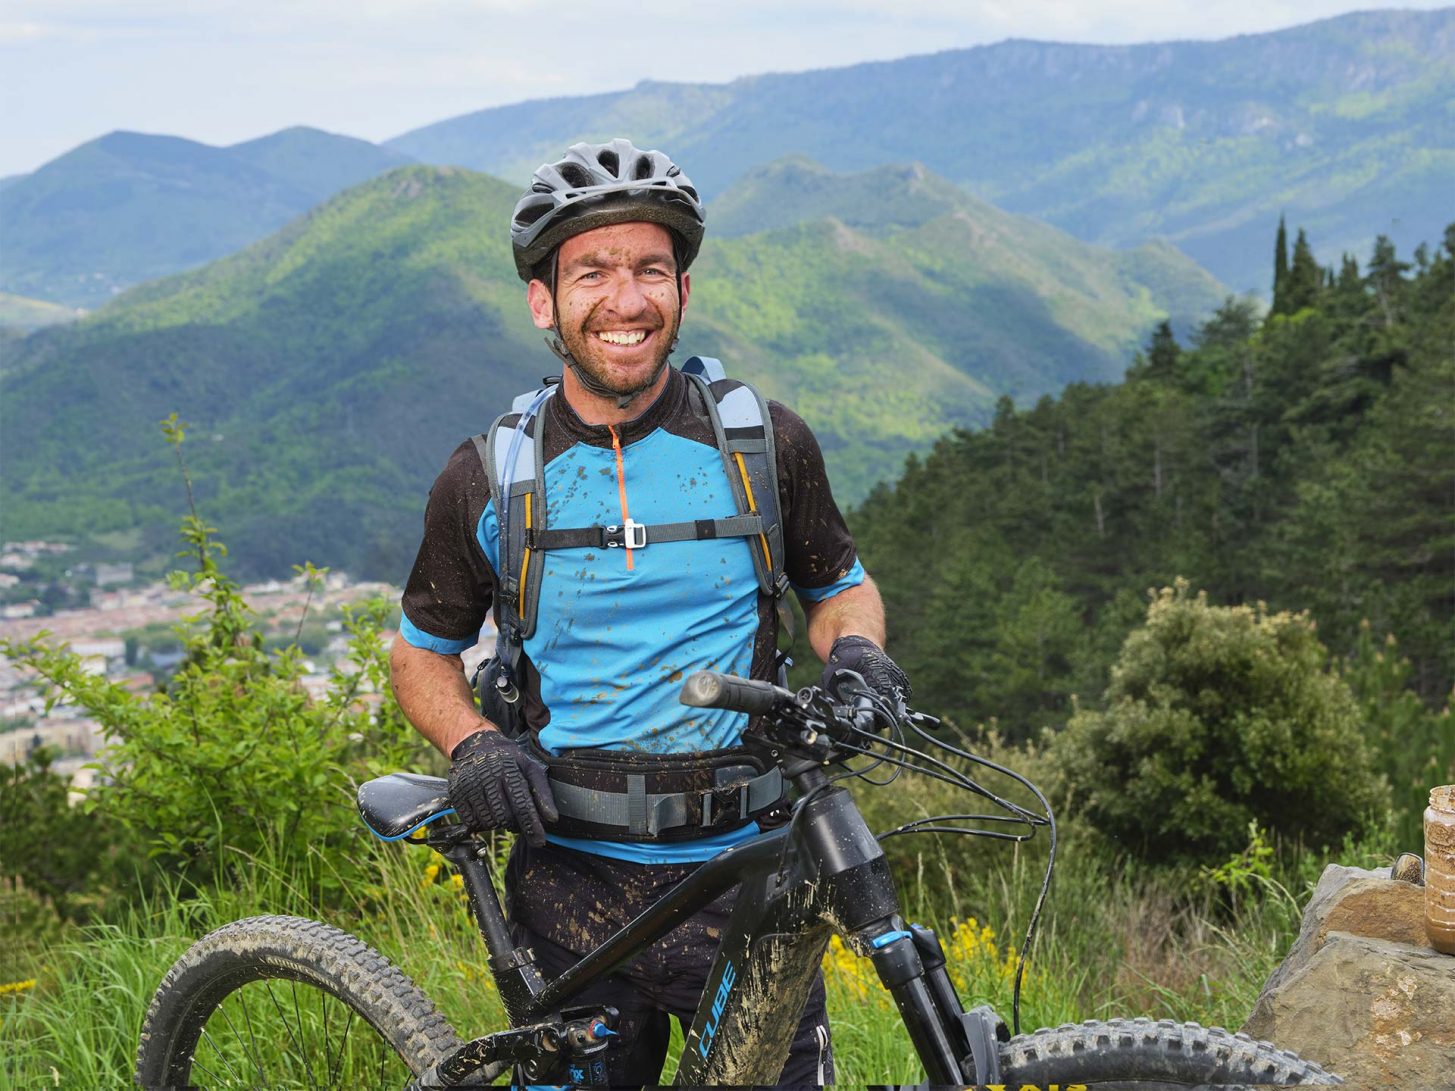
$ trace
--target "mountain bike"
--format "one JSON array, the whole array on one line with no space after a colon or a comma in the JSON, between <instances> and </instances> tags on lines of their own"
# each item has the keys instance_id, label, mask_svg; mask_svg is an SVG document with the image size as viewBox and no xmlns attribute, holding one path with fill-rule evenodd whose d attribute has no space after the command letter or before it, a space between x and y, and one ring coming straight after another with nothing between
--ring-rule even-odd
<instances>
[{"instance_id":1,"label":"mountain bike","mask_svg":"<svg viewBox=\"0 0 1455 1091\"><path fill-rule=\"evenodd\" d=\"M1042 794L1024 778L935 736L937 720L882 700L850 672L841 672L832 693L699 671L683 686L682 703L745 712L795 794L787 822L708 860L648 909L557 977L545 981L528 949L515 946L487 865L487 844L455 821L443 779L397 772L368 782L357 793L363 820L379 838L431 846L459 869L509 1026L464 1042L411 980L358 940L323 923L288 917L257 917L228 924L196 942L166 974L145 1016L135 1078L143 1086L251 1084L449 1086L486 1084L511 1073L513 1083L604 1084L603 1056L614 1035L614 1009L572 1004L573 999L734 885L738 894L697 1012L685 1036L675 1083L688 1086L773 1084L783 1064L805 999L832 934L872 964L895 1005L929 1084L1180 1086L1341 1082L1316 1064L1241 1034L1168 1021L1114 1019L1013 1034L989 1006L963 1010L934 931L905 920L880 838L928 829L1022 840L1044 827L1050 831L1052 854L1022 951L1022 966L1054 867L1054 818ZM897 776L904 768L946 780L995 804L996 814L937 815L875 837L842 782ZM1009 775L1032 791L1043 810L1026 809L988 790L934 750ZM1012 1002L1018 1031L1020 970Z\"/></svg>"}]
</instances>

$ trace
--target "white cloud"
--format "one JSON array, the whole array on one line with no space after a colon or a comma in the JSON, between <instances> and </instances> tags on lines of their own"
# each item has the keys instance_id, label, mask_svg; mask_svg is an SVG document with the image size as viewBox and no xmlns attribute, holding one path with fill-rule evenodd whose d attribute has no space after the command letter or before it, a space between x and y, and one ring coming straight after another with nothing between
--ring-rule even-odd
<instances>
[{"instance_id":1,"label":"white cloud","mask_svg":"<svg viewBox=\"0 0 1455 1091\"><path fill-rule=\"evenodd\" d=\"M22 42L44 37L50 29L45 25L37 22L23 22L7 20L0 23L0 43Z\"/></svg>"}]
</instances>

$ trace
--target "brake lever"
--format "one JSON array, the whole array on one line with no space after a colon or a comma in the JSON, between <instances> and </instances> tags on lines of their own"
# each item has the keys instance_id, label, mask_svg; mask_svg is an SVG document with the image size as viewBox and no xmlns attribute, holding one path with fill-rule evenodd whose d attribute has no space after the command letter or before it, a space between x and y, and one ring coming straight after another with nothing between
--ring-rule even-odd
<instances>
[{"instance_id":1,"label":"brake lever","mask_svg":"<svg viewBox=\"0 0 1455 1091\"><path fill-rule=\"evenodd\" d=\"M943 725L943 721L939 718L925 713L921 713L911 709L905 708L901 718L907 721L916 727L931 731L937 730Z\"/></svg>"}]
</instances>

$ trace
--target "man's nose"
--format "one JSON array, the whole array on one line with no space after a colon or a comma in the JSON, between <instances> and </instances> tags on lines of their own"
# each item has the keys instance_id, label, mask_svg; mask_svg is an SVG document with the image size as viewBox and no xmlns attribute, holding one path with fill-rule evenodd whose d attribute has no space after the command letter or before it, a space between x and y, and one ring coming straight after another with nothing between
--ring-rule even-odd
<instances>
[{"instance_id":1,"label":"man's nose","mask_svg":"<svg viewBox=\"0 0 1455 1091\"><path fill-rule=\"evenodd\" d=\"M643 286L636 276L628 273L613 279L611 292L607 300L608 306L617 313L628 317L638 315L647 307L647 297Z\"/></svg>"}]
</instances>

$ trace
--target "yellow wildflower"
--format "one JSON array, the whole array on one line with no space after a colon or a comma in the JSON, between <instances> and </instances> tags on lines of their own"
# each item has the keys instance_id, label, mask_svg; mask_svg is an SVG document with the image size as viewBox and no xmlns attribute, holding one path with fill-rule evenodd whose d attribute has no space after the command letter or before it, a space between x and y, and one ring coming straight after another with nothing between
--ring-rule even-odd
<instances>
[{"instance_id":1,"label":"yellow wildflower","mask_svg":"<svg viewBox=\"0 0 1455 1091\"><path fill-rule=\"evenodd\" d=\"M0 984L0 995L12 994L13 993L17 994L37 986L37 979L30 979Z\"/></svg>"}]
</instances>

